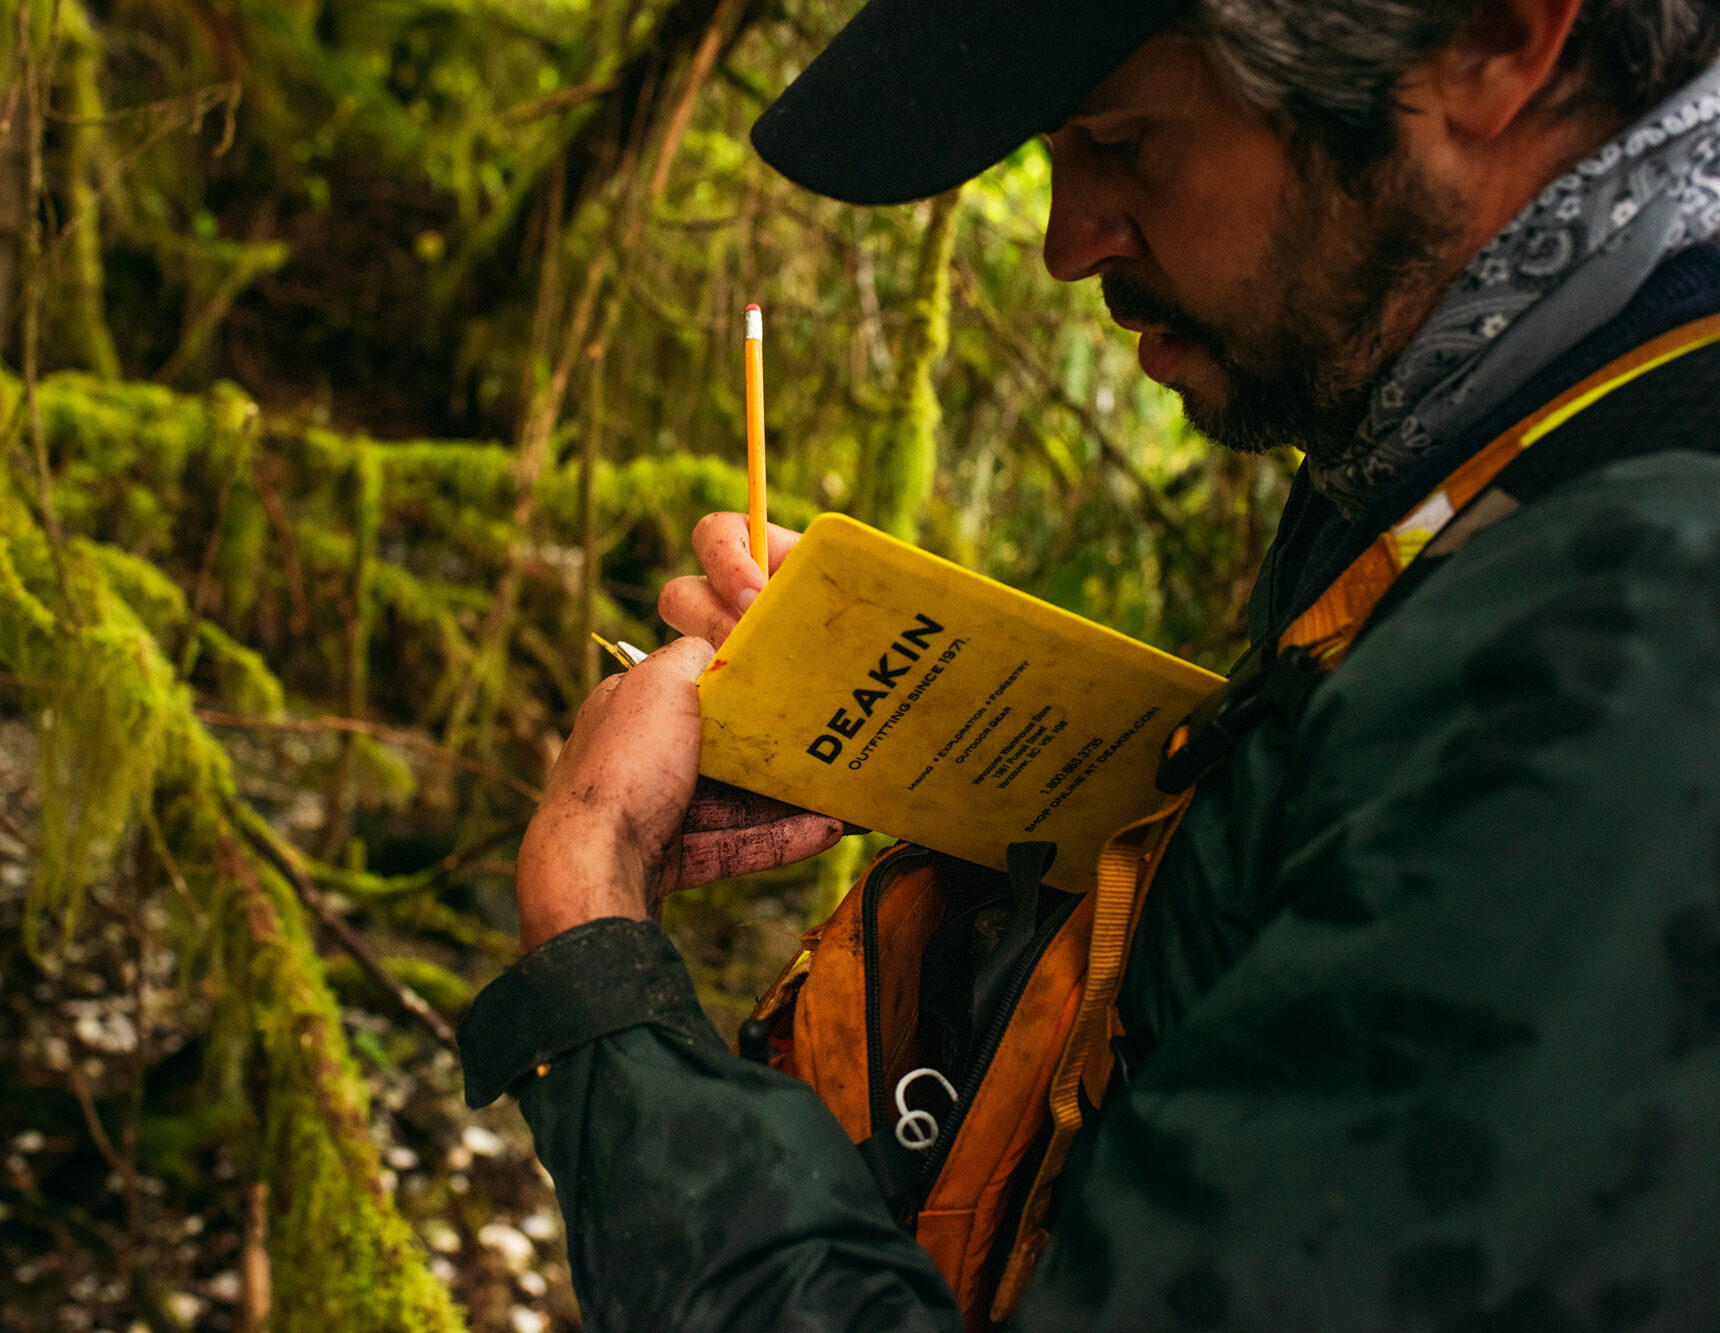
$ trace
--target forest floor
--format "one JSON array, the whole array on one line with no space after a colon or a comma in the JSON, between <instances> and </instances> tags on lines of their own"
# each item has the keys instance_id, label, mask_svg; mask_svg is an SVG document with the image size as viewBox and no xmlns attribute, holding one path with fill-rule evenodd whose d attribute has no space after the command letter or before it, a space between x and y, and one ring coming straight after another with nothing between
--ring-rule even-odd
<instances>
[{"instance_id":1,"label":"forest floor","mask_svg":"<svg viewBox=\"0 0 1720 1333\"><path fill-rule=\"evenodd\" d=\"M248 1226L250 1187L222 1141L200 1142L191 1131L200 1097L209 1008L182 979L182 961L158 944L168 907L157 899L137 908L120 884L96 884L74 939L45 938L41 964L25 952L22 927L37 828L36 739L23 718L0 716L0 1121L0 1329L7 1333L166 1333L183 1330L236 1333L245 1327L246 1275L263 1262L264 1238ZM369 1085L372 1131L398 1204L478 1333L538 1333L579 1327L560 1215L548 1176L535 1159L529 1133L509 1098L474 1114L464 1106L458 1058L386 1005L350 1003L341 992L344 1029ZM722 887L675 905L667 926L688 959L713 1018L727 1037L794 949L810 903L806 885L768 886ZM233 745L242 786L253 799L285 788L278 745ZM313 799L277 805L276 823L302 836L321 820ZM436 958L478 987L495 974L498 963L476 955Z\"/></svg>"}]
</instances>

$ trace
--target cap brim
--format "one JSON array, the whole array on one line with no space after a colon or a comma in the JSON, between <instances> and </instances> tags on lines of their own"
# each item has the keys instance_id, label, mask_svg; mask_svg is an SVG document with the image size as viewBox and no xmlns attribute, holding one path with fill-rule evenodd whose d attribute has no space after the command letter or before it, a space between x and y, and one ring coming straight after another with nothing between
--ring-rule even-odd
<instances>
[{"instance_id":1,"label":"cap brim","mask_svg":"<svg viewBox=\"0 0 1720 1333\"><path fill-rule=\"evenodd\" d=\"M1190 0L871 0L753 126L752 139L759 154L785 177L817 193L861 205L900 203L940 193L978 175L1034 135L1055 127L1083 97Z\"/></svg>"}]
</instances>

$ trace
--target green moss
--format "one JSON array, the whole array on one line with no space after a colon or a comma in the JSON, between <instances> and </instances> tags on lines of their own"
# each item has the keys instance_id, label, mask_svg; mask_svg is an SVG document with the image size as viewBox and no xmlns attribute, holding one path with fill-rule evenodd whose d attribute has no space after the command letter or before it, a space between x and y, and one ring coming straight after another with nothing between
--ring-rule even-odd
<instances>
[{"instance_id":1,"label":"green moss","mask_svg":"<svg viewBox=\"0 0 1720 1333\"><path fill-rule=\"evenodd\" d=\"M918 540L920 520L932 497L937 472L938 438L942 415L933 380L949 347L950 268L962 195L959 189L934 198L918 252L910 318L904 331L897 405L872 440L860 476L857 508L863 518L909 543Z\"/></svg>"},{"instance_id":2,"label":"green moss","mask_svg":"<svg viewBox=\"0 0 1720 1333\"><path fill-rule=\"evenodd\" d=\"M445 1016L456 1019L469 1007L474 995L471 986L455 974L427 959L404 956L381 959L382 966L391 976L414 991ZM326 966L329 984L342 1003L380 1008L391 1007L393 1002L380 985L349 957L330 960Z\"/></svg>"},{"instance_id":3,"label":"green moss","mask_svg":"<svg viewBox=\"0 0 1720 1333\"><path fill-rule=\"evenodd\" d=\"M204 659L213 669L217 682L217 696L227 708L242 715L266 719L278 719L285 714L284 691L280 681L270 670L261 654L237 641L211 622L203 621L198 624L197 632Z\"/></svg>"},{"instance_id":4,"label":"green moss","mask_svg":"<svg viewBox=\"0 0 1720 1333\"><path fill-rule=\"evenodd\" d=\"M27 905L26 938L36 948L50 916L70 935L84 888L111 864L121 839L143 812L170 847L197 909L172 918L183 937L172 942L217 984L206 1071L210 1122L239 1131L233 1144L274 1200L270 1245L276 1291L275 1333L452 1332L464 1326L445 1289L428 1273L425 1256L380 1184L380 1163L368 1130L368 1105L299 903L286 883L250 852L247 841L275 835L238 797L226 754L196 719L191 697L137 606L171 624L180 607L169 589L124 554L76 542L66 553L70 584L82 607L82 624L72 624L45 577L46 539L9 488L0 497L0 667L29 683L41 717L42 832L36 879ZM255 653L206 625L199 635L211 657L236 669L264 696L272 679ZM184 1156L187 1144L155 1135L163 1157ZM254 705L279 707L276 686ZM261 1109L259 1120L239 1114L248 1103Z\"/></svg>"},{"instance_id":5,"label":"green moss","mask_svg":"<svg viewBox=\"0 0 1720 1333\"><path fill-rule=\"evenodd\" d=\"M132 837L171 861L185 895L161 885L186 983L212 999L200 1115L176 1132L157 1124L149 1141L166 1170L186 1166L213 1134L233 1147L247 1176L270 1184L279 1333L458 1328L459 1321L387 1197L381 1194L364 1093L298 899L253 846L276 835L239 795L226 751L197 719L198 702L261 718L282 718L284 696L329 713L410 711L449 722L462 687L469 711L450 739L474 753L510 744L491 761L534 771L547 720L543 681L555 681L569 710L579 701L569 648L578 529L579 465L546 468L530 532L515 526L511 455L497 445L423 440L396 444L256 415L249 397L229 385L195 396L68 372L42 381L40 391L67 540L64 559L82 622L67 614L49 541L31 511L32 482L0 466L0 668L26 682L42 726L43 853L28 915L34 941L47 923L75 930L82 893ZM599 549L644 547L686 562L686 535L698 513L745 504L744 471L724 461L678 454L601 467L593 476ZM396 877L306 860L305 873L361 903L374 920L507 960L513 941L438 898L436 871ZM419 774L452 785L449 765L420 766L374 737L344 738L347 789L380 808L432 803L438 792L416 790ZM419 959L391 959L386 966L446 1013L459 1013L471 996L458 977ZM483 636L501 575L515 551L524 551L508 632ZM595 603L604 622L645 629L606 594ZM811 506L784 499L773 516L803 525ZM16 383L0 374L0 408L17 400ZM507 820L522 812L519 797L505 792Z\"/></svg>"}]
</instances>

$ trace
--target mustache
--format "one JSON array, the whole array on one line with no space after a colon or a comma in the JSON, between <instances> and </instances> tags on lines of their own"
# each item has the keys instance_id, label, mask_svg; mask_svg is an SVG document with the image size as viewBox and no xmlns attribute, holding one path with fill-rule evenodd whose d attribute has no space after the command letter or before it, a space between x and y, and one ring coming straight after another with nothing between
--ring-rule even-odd
<instances>
[{"instance_id":1,"label":"mustache","mask_svg":"<svg viewBox=\"0 0 1720 1333\"><path fill-rule=\"evenodd\" d=\"M1116 321L1150 325L1199 345L1224 366L1232 361L1218 331L1189 314L1173 302L1152 292L1139 280L1123 272L1108 272L1100 276L1101 294L1112 317Z\"/></svg>"}]
</instances>

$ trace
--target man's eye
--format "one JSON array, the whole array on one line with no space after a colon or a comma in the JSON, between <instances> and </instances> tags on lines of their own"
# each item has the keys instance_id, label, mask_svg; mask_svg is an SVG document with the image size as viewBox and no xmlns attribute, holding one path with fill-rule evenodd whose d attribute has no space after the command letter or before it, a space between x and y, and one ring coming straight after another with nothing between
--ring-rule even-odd
<instances>
[{"instance_id":1,"label":"man's eye","mask_svg":"<svg viewBox=\"0 0 1720 1333\"><path fill-rule=\"evenodd\" d=\"M1133 159L1139 152L1143 138L1142 132L1137 130L1123 133L1111 132L1101 135L1091 135L1090 139L1095 150L1109 157L1124 159Z\"/></svg>"}]
</instances>

